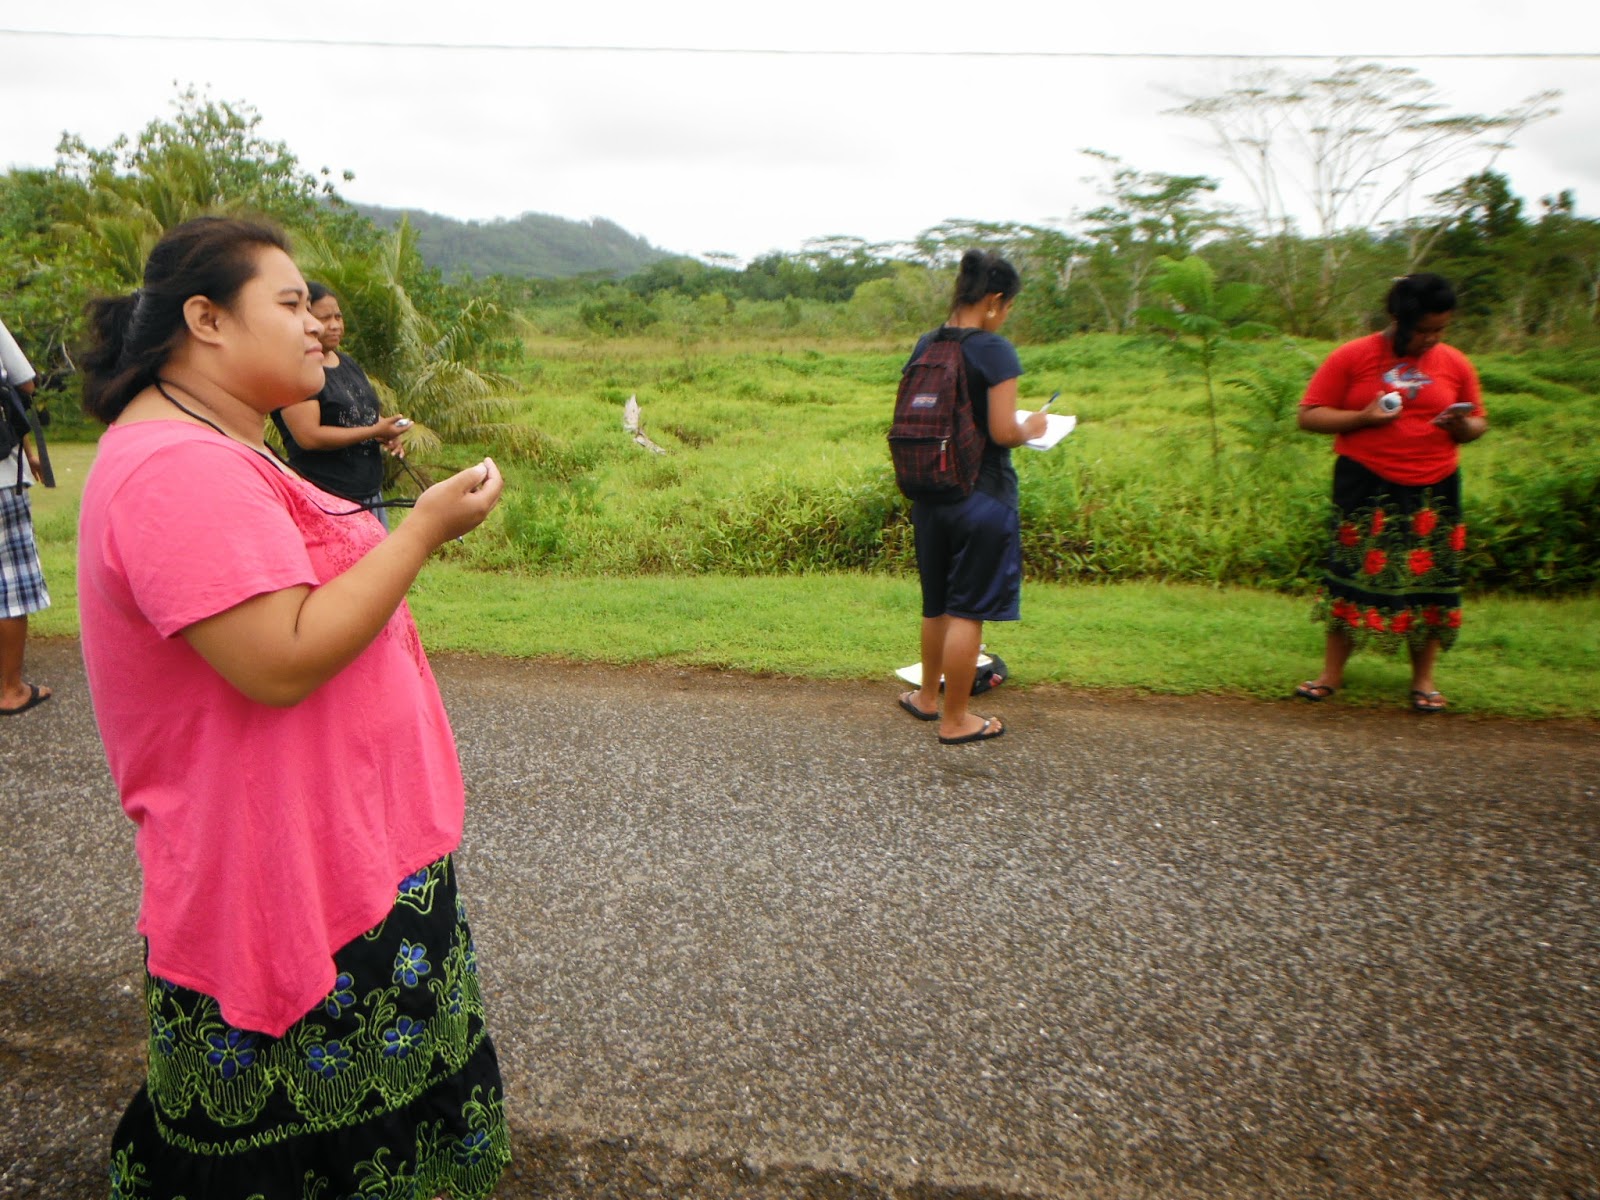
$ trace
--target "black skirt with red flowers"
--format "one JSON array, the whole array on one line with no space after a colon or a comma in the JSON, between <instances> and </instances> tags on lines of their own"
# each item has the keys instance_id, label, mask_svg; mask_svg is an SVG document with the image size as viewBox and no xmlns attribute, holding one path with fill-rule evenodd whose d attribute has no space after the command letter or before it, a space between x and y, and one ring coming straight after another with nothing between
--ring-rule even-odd
<instances>
[{"instance_id":1,"label":"black skirt with red flowers","mask_svg":"<svg viewBox=\"0 0 1600 1200\"><path fill-rule=\"evenodd\" d=\"M1460 518L1460 470L1431 485L1412 486L1390 482L1348 457L1338 456L1334 470L1332 526L1324 589L1312 618L1350 637L1355 644L1393 652L1403 644L1416 648L1435 638L1447 649L1454 641L1461 623L1460 580L1466 545L1466 529Z\"/></svg>"}]
</instances>

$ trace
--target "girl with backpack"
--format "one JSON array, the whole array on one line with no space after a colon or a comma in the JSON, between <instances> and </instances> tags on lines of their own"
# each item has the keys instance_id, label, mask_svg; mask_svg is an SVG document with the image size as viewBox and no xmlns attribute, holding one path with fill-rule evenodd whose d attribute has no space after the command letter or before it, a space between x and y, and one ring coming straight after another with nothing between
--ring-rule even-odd
<instances>
[{"instance_id":1,"label":"girl with backpack","mask_svg":"<svg viewBox=\"0 0 1600 1200\"><path fill-rule=\"evenodd\" d=\"M1009 450L1045 433L1048 421L1042 412L1017 420L1017 381L1023 370L1013 345L1000 335L1022 282L1015 268L999 255L974 249L963 254L956 281L951 311L943 330L932 331L921 338L906 365L908 371L937 336L959 336L972 415L984 441L977 482L967 497L942 503L914 499L912 517L922 598L921 647L922 687L900 694L899 705L919 720L939 722L939 742L950 746L1001 737L1005 729L1000 719L970 713L969 705L985 621L1014 621L1020 618L1021 553L1018 485ZM940 677L945 681L941 711Z\"/></svg>"}]
</instances>

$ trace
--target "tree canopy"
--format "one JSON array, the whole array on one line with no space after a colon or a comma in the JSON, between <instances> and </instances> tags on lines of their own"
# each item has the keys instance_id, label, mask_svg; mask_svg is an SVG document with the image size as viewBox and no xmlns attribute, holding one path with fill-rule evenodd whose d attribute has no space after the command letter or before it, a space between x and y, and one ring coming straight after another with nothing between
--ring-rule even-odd
<instances>
[{"instance_id":1,"label":"tree canopy","mask_svg":"<svg viewBox=\"0 0 1600 1200\"><path fill-rule=\"evenodd\" d=\"M1494 344L1596 341L1600 311L1600 222L1580 215L1572 191L1525 199L1492 162L1517 133L1553 109L1548 93L1490 115L1453 113L1432 84L1410 69L1345 62L1324 74L1256 73L1210 97L1190 97L1176 113L1212 127L1220 153L1216 174L1170 174L1096 149L1062 160L1063 175L1090 165L1094 199L1058 222L1032 223L951 218L901 242L877 243L838 233L750 261L668 255L602 218L577 223L533 213L502 221L461 223L416 212L352 207L338 193L348 174L304 167L288 146L263 138L255 109L182 89L169 116L103 148L66 135L53 170L13 170L0 177L0 299L9 322L47 372L69 372L87 298L134 287L147 252L164 229L203 211L264 214L289 228L309 265L355 289L352 345L397 397L418 395L429 354L446 354L486 374L521 348L506 323L506 309L549 313L537 326L611 337L662 325L685 337L736 326L803 334L899 335L926 328L944 317L953 263L971 246L1010 256L1026 282L1009 328L1019 339L1054 340L1089 331L1127 332L1148 325L1152 306L1174 312L1172 263L1202 262L1220 296L1253 285L1251 317L1293 334L1339 338L1374 326L1390 278L1423 267L1452 276L1464 301L1456 329ZM1227 171L1244 181L1256 202L1238 211L1216 200ZM1423 204L1410 191L1437 178ZM1456 179L1440 172L1475 159Z\"/></svg>"}]
</instances>

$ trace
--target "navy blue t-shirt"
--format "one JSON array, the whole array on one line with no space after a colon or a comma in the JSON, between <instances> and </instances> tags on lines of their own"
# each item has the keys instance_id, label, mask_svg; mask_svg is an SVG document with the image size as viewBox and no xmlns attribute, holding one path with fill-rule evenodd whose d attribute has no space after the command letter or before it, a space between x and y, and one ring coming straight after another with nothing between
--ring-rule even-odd
<instances>
[{"instance_id":1,"label":"navy blue t-shirt","mask_svg":"<svg viewBox=\"0 0 1600 1200\"><path fill-rule=\"evenodd\" d=\"M990 438L988 426L988 391L991 387L1023 375L1021 363L1013 345L999 334L979 330L961 343L967 372L967 381L975 422L986 440L976 489L1015 508L1019 503L1018 485L1009 447L999 445ZM903 368L903 374L923 351L936 330L921 337Z\"/></svg>"},{"instance_id":2,"label":"navy blue t-shirt","mask_svg":"<svg viewBox=\"0 0 1600 1200\"><path fill-rule=\"evenodd\" d=\"M329 493L362 503L381 492L384 476L384 465L379 444L370 440L333 450L309 450L298 445L279 413L274 411L272 418L282 437L290 464L297 472ZM317 396L321 425L354 428L373 425L381 418L381 403L367 375L351 357L341 351L339 365L325 370L324 390Z\"/></svg>"}]
</instances>

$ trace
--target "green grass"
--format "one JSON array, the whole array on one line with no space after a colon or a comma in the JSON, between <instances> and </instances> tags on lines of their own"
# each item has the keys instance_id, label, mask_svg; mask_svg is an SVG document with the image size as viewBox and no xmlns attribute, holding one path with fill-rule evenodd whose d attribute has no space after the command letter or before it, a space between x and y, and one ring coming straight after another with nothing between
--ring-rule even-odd
<instances>
[{"instance_id":1,"label":"green grass","mask_svg":"<svg viewBox=\"0 0 1600 1200\"><path fill-rule=\"evenodd\" d=\"M413 590L412 604L430 649L626 664L662 662L816 678L883 678L917 657L918 593L915 580L857 573L766 577L643 577L628 579L478 573L458 566L432 565ZM1256 591L1154 583L1100 585L1026 584L1023 622L986 628L988 644L1007 659L1017 685L1049 684L1182 695L1212 694L1278 699L1320 667L1322 632L1309 620L1309 601ZM1441 685L1461 711L1524 717L1600 717L1600 598L1545 600L1490 597L1468 603L1468 625L1440 669ZM1409 676L1402 659L1360 654L1351 661L1343 703L1392 707L1404 696Z\"/></svg>"},{"instance_id":2,"label":"green grass","mask_svg":"<svg viewBox=\"0 0 1600 1200\"><path fill-rule=\"evenodd\" d=\"M502 461L510 486L507 502L467 552L450 551L452 562L575 574L773 574L847 570L905 572L913 565L906 504L894 487L882 435L906 346L893 343L807 343L750 337L725 343L661 337L598 341L544 337L531 342L517 381L518 418L538 433L539 451L525 461ZM1094 334L1058 344L1022 348L1024 406L1060 389L1059 409L1079 416L1078 431L1053 452L1014 454L1022 486L1024 549L1030 579L1068 582L1155 579L1300 592L1318 577L1331 462L1331 441L1296 431L1292 413L1321 346L1272 341L1239 349L1220 371L1224 454L1213 462L1203 389L1148 341ZM1468 585L1582 593L1600 582L1600 525L1590 514L1600 503L1600 397L1565 382L1564 360L1532 356L1484 355L1494 434L1464 451ZM660 458L640 450L621 430L623 404L637 394L649 435L669 452Z\"/></svg>"},{"instance_id":3,"label":"green grass","mask_svg":"<svg viewBox=\"0 0 1600 1200\"><path fill-rule=\"evenodd\" d=\"M508 498L485 528L443 550L412 591L429 649L620 663L664 662L823 678L882 678L916 656L917 594L904 525L883 511L885 409L903 347L683 346L641 343L542 343L524 381L523 418L546 435L540 461L507 462ZM1019 455L1030 557L1022 623L987 631L1019 684L1280 698L1319 667L1322 635L1308 619L1309 597L1226 585L1228 564L1260 551L1261 531L1286 519L1261 491L1231 495L1220 481L1189 488L1202 401L1146 351L1119 339L1091 338L1027 351L1024 402L1059 387L1084 424L1057 452ZM1600 717L1600 598L1583 591L1556 600L1495 594L1469 598L1463 636L1441 666L1440 682L1458 709L1483 715ZM94 447L70 443L52 447L61 489L32 491L42 557L55 604L32 623L38 636L76 635L74 545L77 499ZM1497 471L1538 470L1549 458L1532 452L1553 420L1588 439L1600 423L1594 397L1574 392L1556 409L1547 397L1520 392L1502 399L1507 411L1526 411L1469 452L1469 488L1492 492ZM1239 443L1232 479L1260 476L1292 490L1301 520L1315 512L1328 486L1328 445L1310 437L1278 436L1234 430ZM1403 661L1363 655L1353 661L1341 703L1393 707L1407 688ZM664 459L644 454L621 435L621 404L637 391L651 435L674 452ZM1041 583L1035 566L1044 554L1078 565L1071 578L1163 573L1169 582ZM1223 581L1185 582L1198 543ZM453 466L471 460L476 448L453 448ZM1525 385L1509 365L1504 382Z\"/></svg>"},{"instance_id":4,"label":"green grass","mask_svg":"<svg viewBox=\"0 0 1600 1200\"><path fill-rule=\"evenodd\" d=\"M95 445L80 443L51 443L49 456L59 486L51 490L36 485L29 492L41 562L53 606L30 617L29 630L34 636L76 636L78 631L76 576L76 530L78 506L84 480L95 451Z\"/></svg>"}]
</instances>

